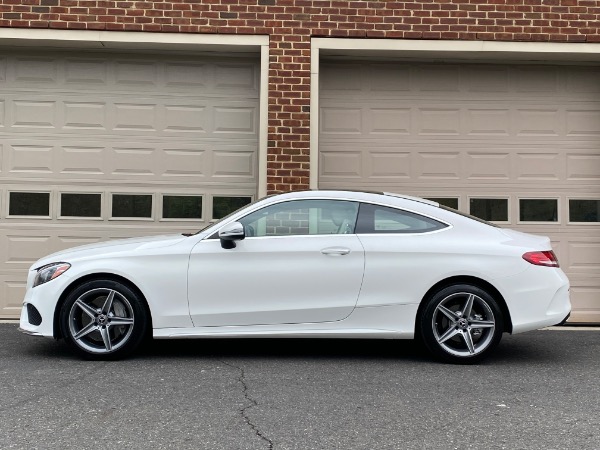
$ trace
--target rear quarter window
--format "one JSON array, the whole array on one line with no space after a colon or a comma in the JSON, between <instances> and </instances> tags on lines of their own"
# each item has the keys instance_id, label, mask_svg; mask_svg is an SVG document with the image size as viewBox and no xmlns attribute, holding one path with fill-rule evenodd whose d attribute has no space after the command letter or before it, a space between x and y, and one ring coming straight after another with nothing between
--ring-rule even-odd
<instances>
[{"instance_id":1,"label":"rear quarter window","mask_svg":"<svg viewBox=\"0 0 600 450\"><path fill-rule=\"evenodd\" d=\"M371 234L424 233L446 228L448 225L431 218L403 210L385 206L362 203L360 206L356 229L356 233L363 234Z\"/></svg>"}]
</instances>

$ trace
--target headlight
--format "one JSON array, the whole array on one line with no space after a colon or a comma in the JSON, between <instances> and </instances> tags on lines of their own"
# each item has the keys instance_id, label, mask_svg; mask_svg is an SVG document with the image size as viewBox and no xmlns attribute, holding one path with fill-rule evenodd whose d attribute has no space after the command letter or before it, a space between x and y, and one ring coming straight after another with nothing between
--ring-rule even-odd
<instances>
[{"instance_id":1,"label":"headlight","mask_svg":"<svg viewBox=\"0 0 600 450\"><path fill-rule=\"evenodd\" d=\"M51 280L56 278L68 270L71 266L70 264L62 262L58 263L54 263L43 266L37 269L37 273L33 283L33 287L43 284Z\"/></svg>"}]
</instances>

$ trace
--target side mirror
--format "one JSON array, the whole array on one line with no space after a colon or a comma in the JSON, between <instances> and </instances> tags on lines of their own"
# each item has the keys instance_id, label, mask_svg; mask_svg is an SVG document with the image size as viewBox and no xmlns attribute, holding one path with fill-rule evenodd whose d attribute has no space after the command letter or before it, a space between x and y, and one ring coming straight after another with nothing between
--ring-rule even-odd
<instances>
[{"instance_id":1,"label":"side mirror","mask_svg":"<svg viewBox=\"0 0 600 450\"><path fill-rule=\"evenodd\" d=\"M232 222L223 227L219 232L219 236L222 248L227 249L231 249L236 247L235 241L239 240L243 240L245 237L245 232L243 224L239 222Z\"/></svg>"}]
</instances>

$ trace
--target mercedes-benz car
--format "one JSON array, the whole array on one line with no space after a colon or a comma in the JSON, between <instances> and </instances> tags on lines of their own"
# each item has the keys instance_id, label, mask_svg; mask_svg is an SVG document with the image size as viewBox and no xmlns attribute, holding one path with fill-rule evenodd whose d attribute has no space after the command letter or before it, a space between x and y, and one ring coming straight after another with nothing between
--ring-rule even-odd
<instances>
[{"instance_id":1,"label":"mercedes-benz car","mask_svg":"<svg viewBox=\"0 0 600 450\"><path fill-rule=\"evenodd\" d=\"M64 339L78 354L90 359L117 359L132 353L145 338L268 337L370 338L379 339L421 339L432 354L445 361L463 363L477 362L494 350L504 333L519 333L561 323L570 315L569 283L552 250L549 239L495 226L428 200L394 194L338 191L306 191L269 196L237 211L196 234L149 237L108 242L74 248L42 258L30 268L20 323L21 331L33 335Z\"/></svg>"}]
</instances>

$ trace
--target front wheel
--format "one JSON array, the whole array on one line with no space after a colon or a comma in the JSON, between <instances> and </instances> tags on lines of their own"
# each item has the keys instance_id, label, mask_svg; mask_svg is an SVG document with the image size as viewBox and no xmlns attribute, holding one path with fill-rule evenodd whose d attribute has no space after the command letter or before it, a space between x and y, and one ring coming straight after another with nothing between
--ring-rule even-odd
<instances>
[{"instance_id":1,"label":"front wheel","mask_svg":"<svg viewBox=\"0 0 600 450\"><path fill-rule=\"evenodd\" d=\"M61 331L67 343L86 359L117 359L127 355L139 345L144 337L147 329L148 317L143 300L134 291L124 284L111 280L95 280L82 284L69 294L60 310Z\"/></svg>"},{"instance_id":2,"label":"front wheel","mask_svg":"<svg viewBox=\"0 0 600 450\"><path fill-rule=\"evenodd\" d=\"M495 299L485 291L478 287L465 284L460 284L447 287L437 292L428 299L420 319L420 329L423 340L428 349L437 357L447 362L468 364L477 362L487 356L499 342L502 336L504 326L502 313Z\"/></svg>"}]
</instances>

